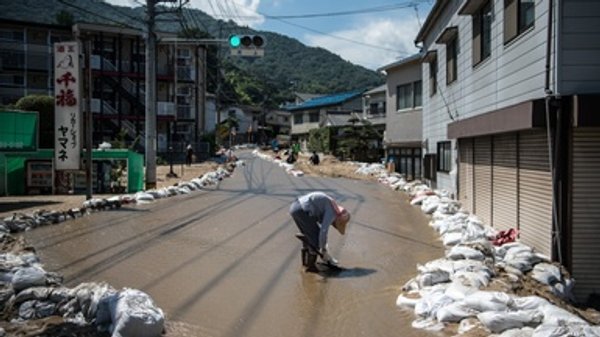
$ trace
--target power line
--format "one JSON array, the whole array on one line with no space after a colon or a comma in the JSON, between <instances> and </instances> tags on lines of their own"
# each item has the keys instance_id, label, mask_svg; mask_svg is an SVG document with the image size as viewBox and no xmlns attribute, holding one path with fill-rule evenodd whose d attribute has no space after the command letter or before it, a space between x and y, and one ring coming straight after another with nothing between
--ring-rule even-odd
<instances>
[{"instance_id":1,"label":"power line","mask_svg":"<svg viewBox=\"0 0 600 337\"><path fill-rule=\"evenodd\" d=\"M130 25L116 20L112 19L91 11L78 6L71 3L66 2L66 0L57 0L61 3L65 5L76 9L80 11L97 17L117 24L124 27L133 29L138 30L139 28Z\"/></svg>"},{"instance_id":2,"label":"power line","mask_svg":"<svg viewBox=\"0 0 600 337\"><path fill-rule=\"evenodd\" d=\"M417 6L418 4L427 1L425 0L421 0L417 1L413 1L404 3L366 8L357 10L353 10L336 12L312 13L308 14L286 15L271 15L263 13L257 12L267 18L272 19L298 19L309 18L330 17L352 15L358 15L372 13L389 11L393 10L409 8ZM239 16L237 17L248 19L256 17L254 16ZM215 16L218 16L231 18L230 16L221 14L216 14L215 12Z\"/></svg>"}]
</instances>

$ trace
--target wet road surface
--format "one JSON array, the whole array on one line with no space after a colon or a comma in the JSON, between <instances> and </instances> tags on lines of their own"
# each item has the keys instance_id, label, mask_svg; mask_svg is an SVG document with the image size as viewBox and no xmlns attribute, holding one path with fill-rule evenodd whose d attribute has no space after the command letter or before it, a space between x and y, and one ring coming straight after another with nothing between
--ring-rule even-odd
<instances>
[{"instance_id":1,"label":"wet road surface","mask_svg":"<svg viewBox=\"0 0 600 337\"><path fill-rule=\"evenodd\" d=\"M416 265L443 256L442 247L420 210L409 205L405 196L375 183L342 179L290 176L279 166L254 157L247 151L238 155L246 161L246 166L236 168L234 175L222 181L218 187L119 210L102 212L58 225L39 228L24 234L28 242L35 247L47 270L60 272L68 286L90 281L105 281L118 289L125 287L140 289L148 293L165 312L170 325L179 329L172 336L289 336L433 336L437 334L411 328L413 312L396 308L395 301L401 286L416 273ZM345 269L336 273L307 274L301 271L300 243L294 236L297 230L288 214L289 205L299 195L316 190L324 191L339 200L353 215L344 237L332 229L329 236L330 251Z\"/></svg>"}]
</instances>

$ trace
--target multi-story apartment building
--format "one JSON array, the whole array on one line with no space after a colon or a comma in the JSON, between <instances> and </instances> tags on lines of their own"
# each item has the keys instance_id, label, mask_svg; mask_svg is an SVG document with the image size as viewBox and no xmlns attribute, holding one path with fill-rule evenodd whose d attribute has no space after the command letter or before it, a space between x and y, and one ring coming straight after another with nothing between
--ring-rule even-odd
<instances>
[{"instance_id":1,"label":"multi-story apartment building","mask_svg":"<svg viewBox=\"0 0 600 337\"><path fill-rule=\"evenodd\" d=\"M383 139L388 162L393 162L396 171L405 175L407 179L419 179L422 174L422 92L420 53L381 67L379 71L386 72L386 93L385 135Z\"/></svg>"},{"instance_id":2,"label":"multi-story apartment building","mask_svg":"<svg viewBox=\"0 0 600 337\"><path fill-rule=\"evenodd\" d=\"M139 138L143 146L145 126L145 48L142 32L134 29L97 24L77 23L72 27L48 25L4 20L0 25L0 66L2 70L0 77L0 101L4 104L15 103L19 98L31 94L42 94L53 95L53 42L79 39L86 43L91 40L92 48L90 64L93 81L91 108L93 115L94 144L107 140L114 140L122 130L132 139ZM205 109L204 81L203 74L204 63L203 50L192 45L158 44L157 51L157 144L159 152L167 151L169 141L184 143L195 142L207 127ZM170 33L159 33L157 37L175 37Z\"/></svg>"},{"instance_id":3,"label":"multi-story apartment building","mask_svg":"<svg viewBox=\"0 0 600 337\"><path fill-rule=\"evenodd\" d=\"M594 1L571 0L437 0L416 39L426 53L422 65L424 96L423 119L423 135L427 153L434 155L437 172L430 181L435 187L449 190L456 194L466 208L497 229L519 228L520 240L567 266L576 280L575 295L582 301L592 294L600 292L600 271L596 266L600 251L596 238L600 236L600 147L600 120L597 113L600 89L600 4Z\"/></svg>"}]
</instances>

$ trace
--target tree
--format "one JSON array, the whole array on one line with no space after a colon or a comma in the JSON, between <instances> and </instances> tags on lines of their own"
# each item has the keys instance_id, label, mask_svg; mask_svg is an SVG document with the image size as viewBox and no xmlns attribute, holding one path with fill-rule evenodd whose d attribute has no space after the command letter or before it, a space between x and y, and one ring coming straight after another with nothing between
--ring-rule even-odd
<instances>
[{"instance_id":1,"label":"tree","mask_svg":"<svg viewBox=\"0 0 600 337\"><path fill-rule=\"evenodd\" d=\"M39 118L39 148L54 148L54 99L52 96L40 95L29 95L19 99L15 105L17 109L27 111L34 111L38 112Z\"/></svg>"},{"instance_id":2,"label":"tree","mask_svg":"<svg viewBox=\"0 0 600 337\"><path fill-rule=\"evenodd\" d=\"M377 160L379 155L378 150L369 148L373 141L381 140L381 136L369 121L354 116L348 120L353 125L342 128L340 134L337 138L337 145L335 151L337 155L343 158L350 158L351 160L366 161L370 161Z\"/></svg>"},{"instance_id":3,"label":"tree","mask_svg":"<svg viewBox=\"0 0 600 337\"><path fill-rule=\"evenodd\" d=\"M74 19L73 14L65 10L62 10L57 13L55 18L57 24L65 26L72 26L74 22Z\"/></svg>"}]
</instances>

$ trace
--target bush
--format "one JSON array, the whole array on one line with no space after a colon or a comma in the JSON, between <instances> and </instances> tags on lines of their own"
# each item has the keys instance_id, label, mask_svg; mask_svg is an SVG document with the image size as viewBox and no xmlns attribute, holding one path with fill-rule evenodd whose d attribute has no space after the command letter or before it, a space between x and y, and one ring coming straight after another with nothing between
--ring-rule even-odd
<instances>
[{"instance_id":1,"label":"bush","mask_svg":"<svg viewBox=\"0 0 600 337\"><path fill-rule=\"evenodd\" d=\"M15 107L20 110L29 111L36 111L39 115L39 148L54 148L54 99L52 96L40 95L30 95L21 98L16 102Z\"/></svg>"}]
</instances>

